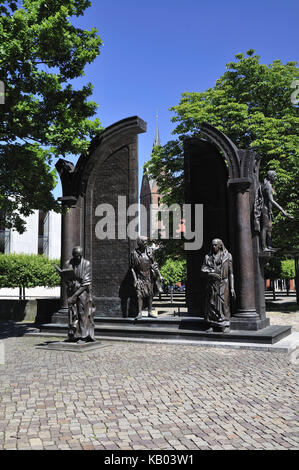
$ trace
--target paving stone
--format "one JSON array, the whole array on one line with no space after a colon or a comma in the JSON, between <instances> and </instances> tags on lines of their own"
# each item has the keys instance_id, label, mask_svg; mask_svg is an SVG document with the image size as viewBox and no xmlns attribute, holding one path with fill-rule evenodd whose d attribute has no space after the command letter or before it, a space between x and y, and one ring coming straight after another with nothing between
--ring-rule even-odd
<instances>
[{"instance_id":1,"label":"paving stone","mask_svg":"<svg viewBox=\"0 0 299 470\"><path fill-rule=\"evenodd\" d=\"M17 337L12 335L4 339L6 350L6 364L0 366L0 449L142 450L281 449L298 449L297 405L298 401L298 366L289 363L284 354L264 351L221 349L181 345L122 342L107 342L110 347L88 352L74 360L73 352L47 351L34 348L41 339L30 337Z\"/></svg>"}]
</instances>

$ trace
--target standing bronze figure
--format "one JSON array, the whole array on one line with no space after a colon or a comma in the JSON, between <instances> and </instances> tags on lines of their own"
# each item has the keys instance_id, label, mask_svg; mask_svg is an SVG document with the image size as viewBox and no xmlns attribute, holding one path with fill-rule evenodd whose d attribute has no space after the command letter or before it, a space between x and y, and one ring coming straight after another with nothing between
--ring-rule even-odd
<instances>
[{"instance_id":1,"label":"standing bronze figure","mask_svg":"<svg viewBox=\"0 0 299 470\"><path fill-rule=\"evenodd\" d=\"M86 342L95 341L94 336L94 308L92 300L91 285L91 266L89 261L83 258L83 250L79 245L73 248L71 259L67 261L65 267L61 272L71 272L75 273L70 277L66 277L65 281L67 285L69 324L68 340L75 341L81 340Z\"/></svg>"},{"instance_id":2,"label":"standing bronze figure","mask_svg":"<svg viewBox=\"0 0 299 470\"><path fill-rule=\"evenodd\" d=\"M257 232L260 232L261 248L264 251L276 251L272 246L272 241L271 237L272 231L272 220L273 222L272 207L274 206L282 212L285 217L292 218L273 198L273 185L277 177L276 172L271 170L267 172L267 177L264 179L264 183L258 187L255 199L254 214L254 218L255 228Z\"/></svg>"},{"instance_id":3,"label":"standing bronze figure","mask_svg":"<svg viewBox=\"0 0 299 470\"><path fill-rule=\"evenodd\" d=\"M224 332L230 332L230 295L235 299L234 282L232 256L225 247L221 239L213 239L210 252L205 257L201 270L207 277L206 303L205 314L206 321L209 323L210 327L208 331L212 331L215 329L220 329Z\"/></svg>"},{"instance_id":4,"label":"standing bronze figure","mask_svg":"<svg viewBox=\"0 0 299 470\"><path fill-rule=\"evenodd\" d=\"M153 251L146 244L145 240L138 238L137 241L137 247L131 254L130 266L133 277L134 287L136 293L138 304L138 314L136 319L142 318L143 301L147 300L148 316L151 317L155 317L152 312L152 301L154 295L157 291L162 292L162 278L157 264L154 260Z\"/></svg>"}]
</instances>

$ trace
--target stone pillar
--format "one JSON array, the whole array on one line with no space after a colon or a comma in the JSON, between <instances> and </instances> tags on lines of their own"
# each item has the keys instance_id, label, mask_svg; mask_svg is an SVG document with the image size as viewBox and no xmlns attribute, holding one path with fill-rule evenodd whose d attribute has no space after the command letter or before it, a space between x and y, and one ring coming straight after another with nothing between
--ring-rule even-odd
<instances>
[{"instance_id":1,"label":"stone pillar","mask_svg":"<svg viewBox=\"0 0 299 470\"><path fill-rule=\"evenodd\" d=\"M71 258L72 253L72 249L74 245L74 231L75 213L76 209L74 206L76 203L76 198L70 196L60 197L59 199L62 205L67 211L62 214L61 229L61 268L63 268L67 260ZM52 322L57 323L67 323L68 319L68 315L67 292L66 285L61 280L61 305L59 311L53 315Z\"/></svg>"},{"instance_id":2,"label":"stone pillar","mask_svg":"<svg viewBox=\"0 0 299 470\"><path fill-rule=\"evenodd\" d=\"M242 329L252 329L245 324L259 321L259 316L256 310L255 291L255 278L253 256L251 224L250 195L249 190L251 183L250 179L240 178L229 181L229 186L235 191L236 231L236 248L234 262L237 271L235 276L236 280L236 293L238 305L236 311L233 315L232 320L238 323L238 329L242 324Z\"/></svg>"}]
</instances>

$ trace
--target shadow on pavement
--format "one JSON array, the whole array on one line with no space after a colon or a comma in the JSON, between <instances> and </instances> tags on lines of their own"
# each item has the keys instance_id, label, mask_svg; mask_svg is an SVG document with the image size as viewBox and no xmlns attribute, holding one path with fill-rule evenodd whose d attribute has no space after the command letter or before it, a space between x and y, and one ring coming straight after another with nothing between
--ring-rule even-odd
<instances>
[{"instance_id":1,"label":"shadow on pavement","mask_svg":"<svg viewBox=\"0 0 299 470\"><path fill-rule=\"evenodd\" d=\"M36 329L33 325L32 323L16 323L11 321L7 322L1 322L0 320L0 339L2 339L12 337L20 337L31 331L35 331Z\"/></svg>"},{"instance_id":2,"label":"shadow on pavement","mask_svg":"<svg viewBox=\"0 0 299 470\"><path fill-rule=\"evenodd\" d=\"M283 303L278 300L276 301L272 300L270 301L266 301L266 311L273 311L283 313L294 313L298 312L299 314L299 305L294 302L295 301L287 302L283 302Z\"/></svg>"}]
</instances>

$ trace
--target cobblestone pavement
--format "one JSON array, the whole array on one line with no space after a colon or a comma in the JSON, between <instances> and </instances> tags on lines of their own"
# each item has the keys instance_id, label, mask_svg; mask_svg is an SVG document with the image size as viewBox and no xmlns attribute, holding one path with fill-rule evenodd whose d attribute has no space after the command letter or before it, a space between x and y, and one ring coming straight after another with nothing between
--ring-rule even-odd
<instances>
[{"instance_id":1,"label":"cobblestone pavement","mask_svg":"<svg viewBox=\"0 0 299 470\"><path fill-rule=\"evenodd\" d=\"M299 331L299 311L296 313L289 313L271 312L267 312L267 316L270 320L270 324L273 325L281 325L292 326L292 331Z\"/></svg>"},{"instance_id":2,"label":"cobblestone pavement","mask_svg":"<svg viewBox=\"0 0 299 470\"><path fill-rule=\"evenodd\" d=\"M0 366L0 449L50 449L149 450L242 449L299 449L298 414L298 367L289 363L286 354L273 352L203 348L194 346L105 341L106 347L83 354L35 349L44 339L33 337L16 337L14 331L6 333L4 341L6 352L6 363Z\"/></svg>"}]
</instances>

